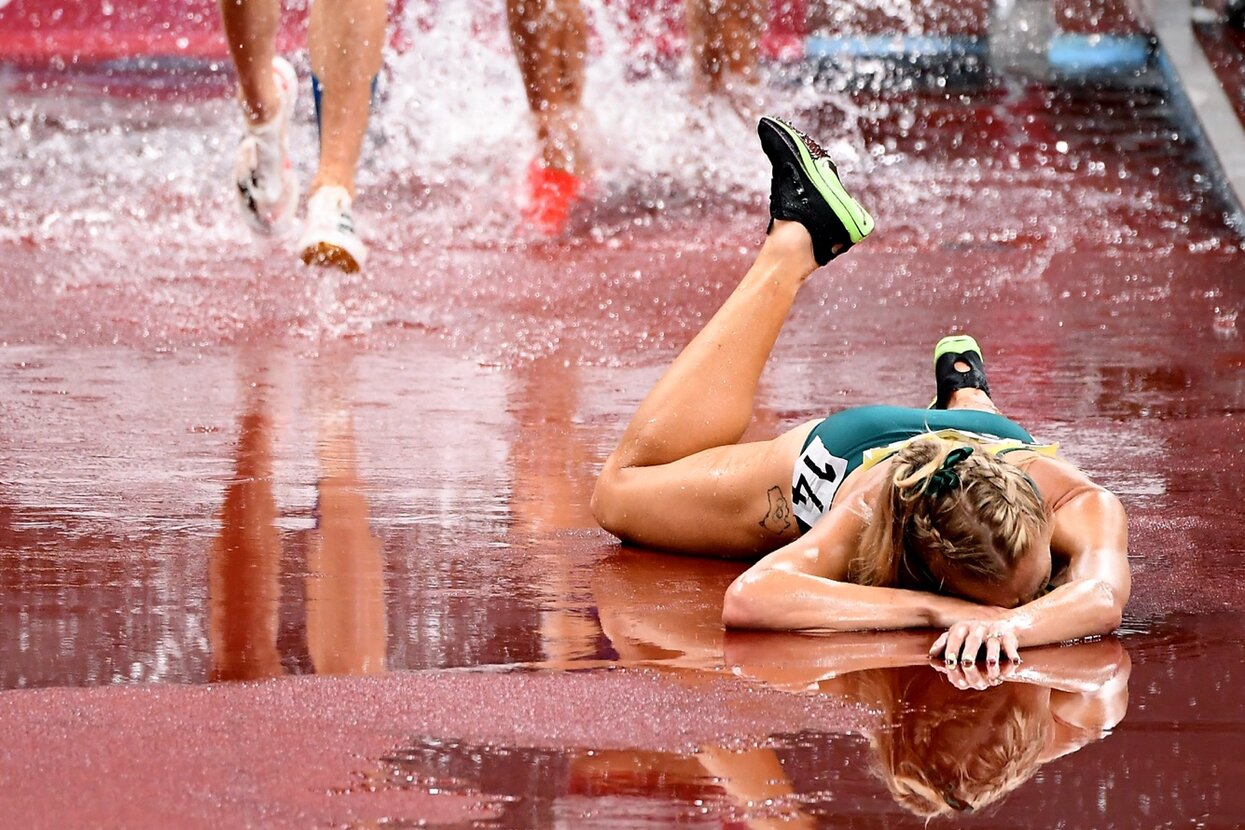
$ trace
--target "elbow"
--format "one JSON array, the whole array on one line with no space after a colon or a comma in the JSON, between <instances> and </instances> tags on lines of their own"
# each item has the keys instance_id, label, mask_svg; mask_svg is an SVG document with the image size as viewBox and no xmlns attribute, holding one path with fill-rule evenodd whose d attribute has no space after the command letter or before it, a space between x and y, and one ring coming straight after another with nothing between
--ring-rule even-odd
<instances>
[{"instance_id":1,"label":"elbow","mask_svg":"<svg viewBox=\"0 0 1245 830\"><path fill-rule=\"evenodd\" d=\"M1088 582L1086 588L1090 595L1087 605L1093 609L1093 630L1090 634L1101 635L1110 634L1120 627L1123 617L1123 609L1126 598L1116 587L1106 580L1095 579Z\"/></svg>"}]
</instances>

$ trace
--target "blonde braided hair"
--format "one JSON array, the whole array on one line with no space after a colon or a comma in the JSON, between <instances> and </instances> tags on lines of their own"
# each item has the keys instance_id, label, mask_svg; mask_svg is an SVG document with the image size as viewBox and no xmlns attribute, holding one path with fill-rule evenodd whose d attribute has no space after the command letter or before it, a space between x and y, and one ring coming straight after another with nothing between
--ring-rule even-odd
<instances>
[{"instance_id":1,"label":"blonde braided hair","mask_svg":"<svg viewBox=\"0 0 1245 830\"><path fill-rule=\"evenodd\" d=\"M1040 495L1021 469L994 456L976 441L947 439L932 434L909 443L895 455L874 516L852 564L852 579L861 584L911 588L941 592L948 576L962 576L976 581L1003 582L1027 550L1045 534L1049 520Z\"/></svg>"}]
</instances>

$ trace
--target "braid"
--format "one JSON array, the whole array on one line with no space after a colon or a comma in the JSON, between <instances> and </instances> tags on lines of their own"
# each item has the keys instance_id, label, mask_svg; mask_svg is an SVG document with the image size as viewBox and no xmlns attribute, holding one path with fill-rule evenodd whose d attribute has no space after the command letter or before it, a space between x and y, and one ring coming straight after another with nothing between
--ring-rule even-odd
<instances>
[{"instance_id":1,"label":"braid","mask_svg":"<svg viewBox=\"0 0 1245 830\"><path fill-rule=\"evenodd\" d=\"M904 545L900 568L901 583L921 584L942 583L928 570L927 559L934 558L951 559L955 557L956 551L954 543L942 535L930 515L922 512L915 512L911 518L912 537L921 540L924 548L931 556L916 556L908 545Z\"/></svg>"},{"instance_id":2,"label":"braid","mask_svg":"<svg viewBox=\"0 0 1245 830\"><path fill-rule=\"evenodd\" d=\"M932 435L903 447L891 462L891 483L879 500L880 508L863 541L850 573L861 584L900 586L940 592L948 576L957 573L977 580L1002 581L1045 529L1046 515L1040 498L1020 469L993 456L976 442L950 440Z\"/></svg>"}]
</instances>

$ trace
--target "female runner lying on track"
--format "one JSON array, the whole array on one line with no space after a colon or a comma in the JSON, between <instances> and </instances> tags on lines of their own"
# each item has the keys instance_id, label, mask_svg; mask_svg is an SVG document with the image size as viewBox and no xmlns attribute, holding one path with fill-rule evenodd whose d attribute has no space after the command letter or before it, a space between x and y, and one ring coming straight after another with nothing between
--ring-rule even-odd
<instances>
[{"instance_id":1,"label":"female runner lying on track","mask_svg":"<svg viewBox=\"0 0 1245 830\"><path fill-rule=\"evenodd\" d=\"M1019 648L1110 632L1118 626L1130 590L1126 516L1118 499L997 411L990 399L980 350L971 337L947 337L934 349L938 396L929 410L865 406L806 423L769 441L737 444L750 420L757 381L804 279L871 233L874 220L844 191L832 162L817 144L782 121L764 117L757 130L772 165L771 228L754 264L715 316L680 354L641 404L597 481L591 508L601 526L627 543L680 552L729 557L763 557L731 584L724 599L723 622L731 627L802 631L831 631L933 627L946 629L930 650L950 662L1019 660Z\"/></svg>"}]
</instances>

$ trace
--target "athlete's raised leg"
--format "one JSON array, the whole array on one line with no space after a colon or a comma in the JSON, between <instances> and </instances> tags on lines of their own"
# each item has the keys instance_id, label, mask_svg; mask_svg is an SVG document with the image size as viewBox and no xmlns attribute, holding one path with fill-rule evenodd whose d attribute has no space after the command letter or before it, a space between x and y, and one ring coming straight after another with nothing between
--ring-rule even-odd
<instances>
[{"instance_id":1,"label":"athlete's raised leg","mask_svg":"<svg viewBox=\"0 0 1245 830\"><path fill-rule=\"evenodd\" d=\"M791 433L773 440L737 444L751 418L757 382L801 284L817 268L808 231L796 222L778 222L766 240L753 266L713 318L672 363L639 407L597 481L592 500L593 515L604 528L630 543L663 549L728 557L758 554L795 537L797 529L789 510L791 469L802 438Z\"/></svg>"},{"instance_id":2,"label":"athlete's raised leg","mask_svg":"<svg viewBox=\"0 0 1245 830\"><path fill-rule=\"evenodd\" d=\"M796 222L779 222L765 241L756 260L732 294L704 328L678 356L637 409L607 466L641 467L667 463L708 448L736 444L751 419L757 383L802 282L817 268L808 231Z\"/></svg>"},{"instance_id":3,"label":"athlete's raised leg","mask_svg":"<svg viewBox=\"0 0 1245 830\"><path fill-rule=\"evenodd\" d=\"M770 232L753 266L713 318L676 359L638 408L618 447L605 464L593 496L593 513L604 528L629 541L670 549L727 555L754 554L794 538L797 531L789 511L791 467L802 436L799 429L771 441L737 444L751 418L757 382L802 283L818 266L862 239L872 230L872 220L841 187L835 169L814 142L781 122L764 118L759 129L766 152L774 166Z\"/></svg>"}]
</instances>

